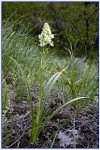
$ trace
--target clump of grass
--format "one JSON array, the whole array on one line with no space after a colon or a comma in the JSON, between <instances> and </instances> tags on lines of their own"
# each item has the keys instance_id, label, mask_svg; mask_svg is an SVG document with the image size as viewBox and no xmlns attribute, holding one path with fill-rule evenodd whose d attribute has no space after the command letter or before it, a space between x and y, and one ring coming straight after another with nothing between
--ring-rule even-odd
<instances>
[{"instance_id":1,"label":"clump of grass","mask_svg":"<svg viewBox=\"0 0 100 150\"><path fill-rule=\"evenodd\" d=\"M30 38L27 33L24 33L20 31L20 30L16 32L12 29L13 27L14 26L9 24L9 26L3 25L2 36L2 61L3 73L3 77L6 79L11 78L13 82L13 85L17 86L16 85L18 82L19 93L18 91L18 96L20 96L22 94L23 97L23 91L25 91L25 89L22 82L17 74L19 72L18 69L15 64L10 58L12 57L14 59L20 64L21 64L22 68L24 68L24 71L29 80L27 81L31 84L33 84L33 83L37 77L37 75L36 74L39 62L39 52L38 47L35 46L34 42L34 38ZM34 77L35 75L35 79Z\"/></svg>"}]
</instances>

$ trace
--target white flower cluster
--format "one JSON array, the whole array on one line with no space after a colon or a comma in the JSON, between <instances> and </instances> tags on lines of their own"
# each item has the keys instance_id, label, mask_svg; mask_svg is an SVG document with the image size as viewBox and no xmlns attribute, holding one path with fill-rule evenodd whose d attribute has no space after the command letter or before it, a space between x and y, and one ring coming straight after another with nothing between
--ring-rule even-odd
<instances>
[{"instance_id":1,"label":"white flower cluster","mask_svg":"<svg viewBox=\"0 0 100 150\"><path fill-rule=\"evenodd\" d=\"M48 44L51 44L49 45L54 46L52 39L54 38L54 34L51 33L51 30L48 23L45 23L43 27L43 30L41 34L40 33L38 37L39 37L40 44L38 44L42 47L43 47Z\"/></svg>"}]
</instances>

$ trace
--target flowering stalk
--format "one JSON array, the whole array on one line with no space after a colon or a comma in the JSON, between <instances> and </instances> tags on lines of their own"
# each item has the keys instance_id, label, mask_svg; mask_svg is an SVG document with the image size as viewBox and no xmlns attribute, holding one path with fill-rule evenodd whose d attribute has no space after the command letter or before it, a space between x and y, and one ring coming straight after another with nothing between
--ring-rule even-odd
<instances>
[{"instance_id":1,"label":"flowering stalk","mask_svg":"<svg viewBox=\"0 0 100 150\"><path fill-rule=\"evenodd\" d=\"M45 23L43 29L42 33L37 37L39 37L40 45L39 43L40 47L43 47L43 51L42 53L40 66L39 75L39 100L37 108L37 113L36 118L34 122L34 127L32 127L32 142L35 143L37 142L39 134L41 131L41 127L43 112L44 108L43 107L43 71L44 61L44 57L46 50L44 47L45 46L48 44L50 44L52 46L54 45L52 39L53 37L54 39L54 35L52 34L49 26L48 23Z\"/></svg>"}]
</instances>

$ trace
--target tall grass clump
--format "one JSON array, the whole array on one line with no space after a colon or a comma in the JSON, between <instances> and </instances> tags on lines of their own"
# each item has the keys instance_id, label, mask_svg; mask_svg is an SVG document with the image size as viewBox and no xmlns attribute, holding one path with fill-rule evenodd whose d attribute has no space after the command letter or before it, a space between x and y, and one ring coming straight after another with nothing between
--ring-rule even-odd
<instances>
[{"instance_id":1,"label":"tall grass clump","mask_svg":"<svg viewBox=\"0 0 100 150\"><path fill-rule=\"evenodd\" d=\"M25 93L30 103L30 109L32 121L31 136L31 142L36 143L40 134L43 129L54 116L64 108L71 103L75 108L76 110L82 108L90 103L96 102L94 101L97 100L98 92L98 68L96 64L92 63L88 64L86 58L82 59L83 58L76 58L72 55L68 57L61 58L54 53L54 47L53 49L54 44L52 40L54 36L51 32L49 25L45 22L42 33L38 36L39 38L40 44L36 45L33 38L29 37L29 35L20 31L15 32L10 24L7 26L3 24L2 41L2 57L3 63L2 61L3 71L3 78L5 82L3 82L3 95L4 93L3 102L3 109L5 109L4 107L9 101L8 84L7 86L8 80L12 86L18 88L17 92L17 96L16 101L20 96L22 99ZM50 105L54 99L52 96L50 101L48 101L48 97L49 97L52 91L56 91L56 92L61 94L61 105L53 112L47 116ZM37 85L39 89L39 97L37 101L37 108L34 108L33 101L31 93L31 89L33 85ZM51 47L48 48L49 43Z\"/></svg>"},{"instance_id":2,"label":"tall grass clump","mask_svg":"<svg viewBox=\"0 0 100 150\"><path fill-rule=\"evenodd\" d=\"M11 82L15 87L18 82L18 96L19 96L22 94L23 97L23 91L25 91L25 89L22 82L20 78L17 74L18 73L19 73L18 69L15 64L12 60L11 58L15 59L21 66L23 69L24 67L24 71L29 80L29 81L31 85L34 81L34 75L36 78L36 69L39 63L39 61L38 48L32 43L34 43L34 38L30 38L27 32L25 33L24 34L21 30L20 32L20 28L16 33L13 29L13 25L15 24L10 24L8 21L8 24L3 24L2 35L2 62L3 72L3 76L9 83L9 79L11 81L13 81L13 83Z\"/></svg>"}]
</instances>

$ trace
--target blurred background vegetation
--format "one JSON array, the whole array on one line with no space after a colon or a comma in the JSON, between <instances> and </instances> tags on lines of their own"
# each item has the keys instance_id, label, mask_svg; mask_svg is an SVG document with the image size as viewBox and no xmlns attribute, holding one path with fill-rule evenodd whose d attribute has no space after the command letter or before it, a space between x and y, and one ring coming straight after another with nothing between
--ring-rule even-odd
<instances>
[{"instance_id":1,"label":"blurred background vegetation","mask_svg":"<svg viewBox=\"0 0 100 150\"><path fill-rule=\"evenodd\" d=\"M99 30L98 26L99 20L98 22L99 8L99 3L97 2L2 2L2 24L5 23L5 20L8 20L8 22L16 22L13 28L14 31L17 31L21 29L23 31L27 31L29 36L35 37L36 44L38 45L38 36L41 32L44 23L47 22L50 24L52 31L55 35L54 44L55 42L55 48L57 52L58 55L64 56L69 54L69 52L74 54L74 55L78 57L82 57L85 56L86 58L97 59L98 61L98 48Z\"/></svg>"}]
</instances>

